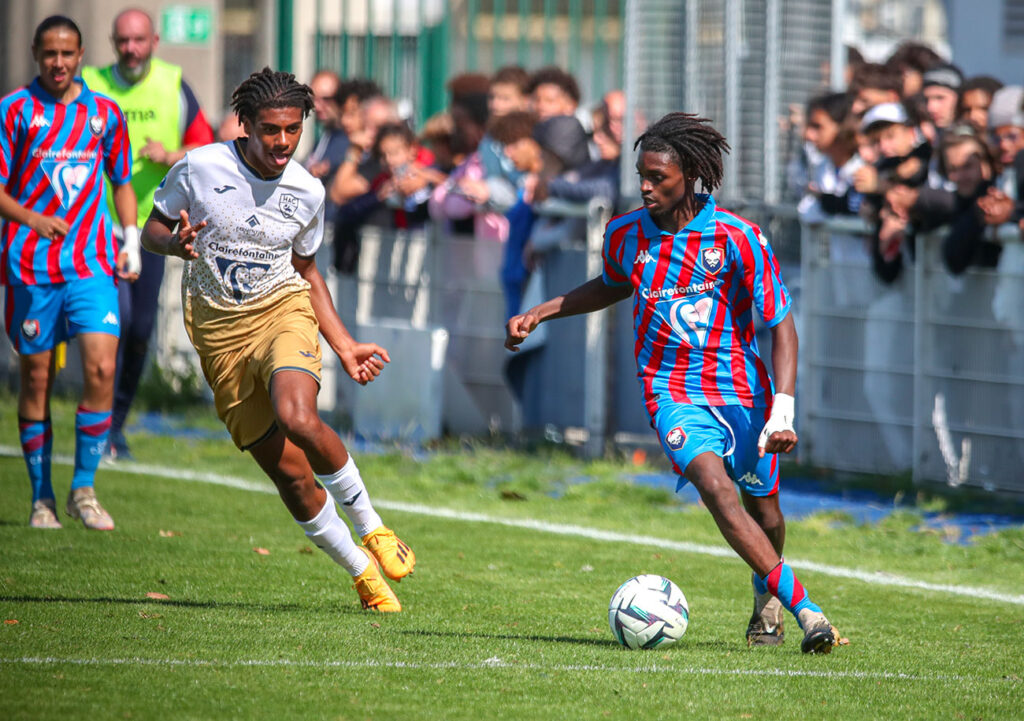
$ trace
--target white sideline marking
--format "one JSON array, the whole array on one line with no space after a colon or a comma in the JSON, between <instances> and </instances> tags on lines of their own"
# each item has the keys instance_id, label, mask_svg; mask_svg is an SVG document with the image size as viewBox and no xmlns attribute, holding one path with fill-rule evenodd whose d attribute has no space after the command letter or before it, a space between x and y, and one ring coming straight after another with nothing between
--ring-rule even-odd
<instances>
[{"instance_id":1,"label":"white sideline marking","mask_svg":"<svg viewBox=\"0 0 1024 721\"><path fill-rule=\"evenodd\" d=\"M233 661L183 659L125 658L102 659L98 658L70 659L51 657L21 657L17 658L0 658L0 665L139 666L198 667L244 668L249 667L334 668L366 669L457 670L501 669L558 672L598 672L647 674L658 673L689 675L732 676L797 677L839 679L868 679L934 682L959 682L996 681L1000 679L954 675L925 676L908 673L785 669L723 669L661 665L622 667L589 664L549 665L509 662L496 657L474 663L444 662L426 663L370 660L356 661L317 661L278 659L250 659Z\"/></svg>"},{"instance_id":2,"label":"white sideline marking","mask_svg":"<svg viewBox=\"0 0 1024 721\"><path fill-rule=\"evenodd\" d=\"M740 560L732 550L724 546L714 546L633 534L627 534L568 524L561 524L532 519L513 519L420 504L374 499L374 504L384 509L432 517L468 522L488 523L566 536L579 537L602 541L655 547L660 549ZM787 562L795 569L811 571L834 577L860 581L872 585L908 588L1024 606L1024 596L1004 593L985 588L930 583L880 571L874 572L846 568L788 557ZM108 468L126 473L205 483L276 495L276 489L267 482L260 482L208 472L200 472L134 463L121 462ZM21 457L21 449L0 445L0 456ZM73 459L67 456L53 455L53 462L67 465L73 464Z\"/></svg>"}]
</instances>

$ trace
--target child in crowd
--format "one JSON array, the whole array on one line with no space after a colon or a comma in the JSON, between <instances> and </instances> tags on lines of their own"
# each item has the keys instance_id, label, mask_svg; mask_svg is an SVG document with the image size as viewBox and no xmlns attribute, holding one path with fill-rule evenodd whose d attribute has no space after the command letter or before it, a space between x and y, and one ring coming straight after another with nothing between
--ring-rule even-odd
<instances>
[{"instance_id":1,"label":"child in crowd","mask_svg":"<svg viewBox=\"0 0 1024 721\"><path fill-rule=\"evenodd\" d=\"M444 174L429 166L434 162L433 154L418 145L413 131L405 122L383 124L378 130L373 150L375 157L384 170L372 183L378 198L394 210L394 228L405 228L422 226L428 218L427 205L434 185L444 180Z\"/></svg>"}]
</instances>

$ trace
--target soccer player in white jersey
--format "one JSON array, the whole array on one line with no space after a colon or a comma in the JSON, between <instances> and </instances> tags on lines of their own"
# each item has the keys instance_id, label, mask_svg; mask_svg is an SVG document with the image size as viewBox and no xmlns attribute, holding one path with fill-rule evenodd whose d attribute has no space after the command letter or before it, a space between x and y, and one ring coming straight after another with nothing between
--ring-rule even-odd
<instances>
[{"instance_id":1,"label":"soccer player in white jersey","mask_svg":"<svg viewBox=\"0 0 1024 721\"><path fill-rule=\"evenodd\" d=\"M373 343L356 343L338 317L328 289L313 260L323 234L325 189L293 157L301 136L303 121L313 107L312 91L289 74L264 68L239 85L231 101L247 137L194 149L172 167L155 196L154 208L143 230L143 246L152 251L186 259L182 285L185 324L214 395L216 409L239 449L248 450L276 485L287 508L311 540L352 575L364 608L385 612L401 611L400 603L380 572L397 581L413 571L416 556L382 521L372 505L357 468L337 434L319 418L316 404L321 368L319 329L351 378L362 384L373 381L389 359L386 350ZM356 546L334 503L339 502L365 545Z\"/></svg>"}]
</instances>

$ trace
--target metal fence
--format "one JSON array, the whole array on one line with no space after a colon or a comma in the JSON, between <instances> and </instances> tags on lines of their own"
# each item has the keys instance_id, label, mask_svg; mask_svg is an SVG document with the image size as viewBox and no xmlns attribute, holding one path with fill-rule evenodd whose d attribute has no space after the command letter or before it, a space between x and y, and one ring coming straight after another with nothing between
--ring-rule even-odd
<instances>
[{"instance_id":1,"label":"metal fence","mask_svg":"<svg viewBox=\"0 0 1024 721\"><path fill-rule=\"evenodd\" d=\"M801 359L799 407L802 453L811 463L832 469L883 473L910 472L915 482L927 480L1001 491L1024 491L1024 330L1020 309L1024 300L1024 261L1019 228L1008 226L1008 240L998 269L970 269L961 276L951 276L941 262L941 232L916 237L915 259L891 285L877 280L864 250L868 228L858 219L804 228L802 239Z\"/></svg>"}]
</instances>

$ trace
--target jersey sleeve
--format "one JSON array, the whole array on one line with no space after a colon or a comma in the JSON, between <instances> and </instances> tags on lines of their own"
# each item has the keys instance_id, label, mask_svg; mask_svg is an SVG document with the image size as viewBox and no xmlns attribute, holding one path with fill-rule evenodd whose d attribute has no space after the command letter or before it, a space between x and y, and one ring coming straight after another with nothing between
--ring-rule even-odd
<instances>
[{"instance_id":1,"label":"jersey sleeve","mask_svg":"<svg viewBox=\"0 0 1024 721\"><path fill-rule=\"evenodd\" d=\"M182 78L181 85L181 139L182 146L204 145L214 142L214 133L202 110L196 97L190 86Z\"/></svg>"},{"instance_id":2,"label":"jersey sleeve","mask_svg":"<svg viewBox=\"0 0 1024 721\"><path fill-rule=\"evenodd\" d=\"M114 102L109 105L107 132L104 136L104 169L111 182L115 185L119 186L129 182L132 175L132 152L125 119L121 109Z\"/></svg>"},{"instance_id":3,"label":"jersey sleeve","mask_svg":"<svg viewBox=\"0 0 1024 721\"><path fill-rule=\"evenodd\" d=\"M606 226L602 251L603 268L602 275L605 284L611 286L621 286L630 284L630 275L624 267L623 261L625 232L623 227L614 227L615 218Z\"/></svg>"},{"instance_id":4,"label":"jersey sleeve","mask_svg":"<svg viewBox=\"0 0 1024 721\"><path fill-rule=\"evenodd\" d=\"M293 252L303 258L310 258L314 256L322 242L324 229L325 205L324 199L321 195L317 210L314 214L312 219L306 227L302 229L293 242Z\"/></svg>"},{"instance_id":5,"label":"jersey sleeve","mask_svg":"<svg viewBox=\"0 0 1024 721\"><path fill-rule=\"evenodd\" d=\"M190 174L189 158L187 154L183 159L172 166L155 192L153 206L154 210L168 220L176 221L179 217L182 210L189 212L191 207Z\"/></svg>"},{"instance_id":6,"label":"jersey sleeve","mask_svg":"<svg viewBox=\"0 0 1024 721\"><path fill-rule=\"evenodd\" d=\"M777 260L772 251L767 239L756 225L748 228L735 228L730 233L730 237L735 246L742 275L741 282L750 294L762 319L768 327L773 327L782 321L790 311L792 302L788 290L783 282Z\"/></svg>"}]
</instances>

